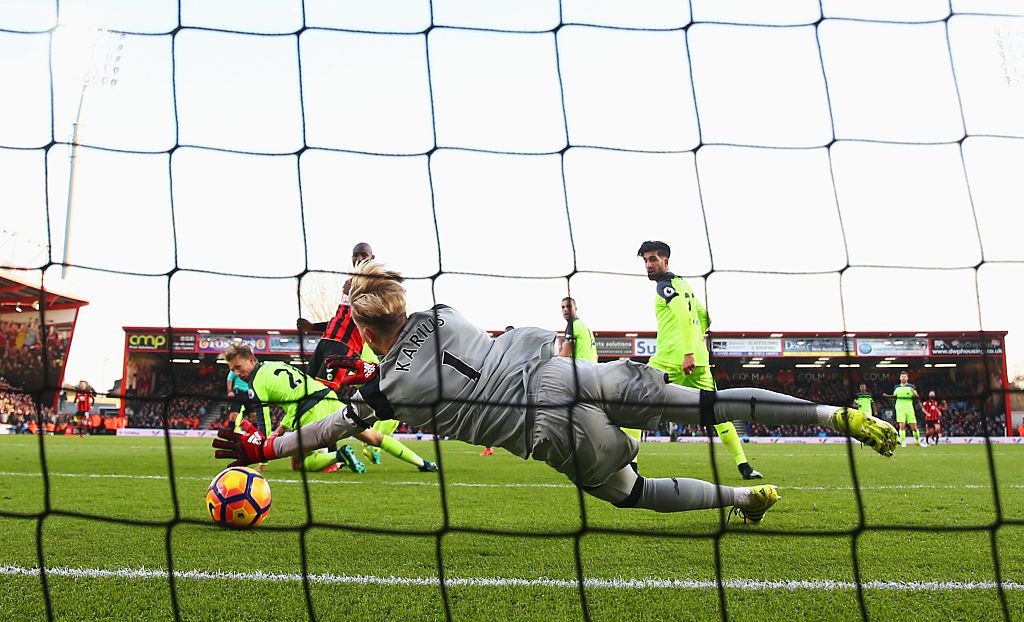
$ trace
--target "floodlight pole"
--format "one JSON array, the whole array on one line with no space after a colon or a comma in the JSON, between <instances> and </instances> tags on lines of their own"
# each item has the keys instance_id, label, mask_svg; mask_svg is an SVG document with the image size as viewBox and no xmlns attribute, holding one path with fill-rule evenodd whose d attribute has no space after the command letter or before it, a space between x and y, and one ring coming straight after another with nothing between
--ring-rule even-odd
<instances>
[{"instance_id":1,"label":"floodlight pole","mask_svg":"<svg viewBox=\"0 0 1024 622\"><path fill-rule=\"evenodd\" d=\"M74 123L71 144L68 191L67 195L65 229L61 278L66 280L70 265L70 246L73 202L75 173L79 140L80 123L84 100L89 81L84 79L82 86Z\"/></svg>"}]
</instances>

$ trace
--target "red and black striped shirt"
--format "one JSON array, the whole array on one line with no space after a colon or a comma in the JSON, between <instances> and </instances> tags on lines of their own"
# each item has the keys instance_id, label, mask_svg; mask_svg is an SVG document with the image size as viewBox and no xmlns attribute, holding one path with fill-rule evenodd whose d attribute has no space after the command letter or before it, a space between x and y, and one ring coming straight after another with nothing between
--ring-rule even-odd
<instances>
[{"instance_id":1,"label":"red and black striped shirt","mask_svg":"<svg viewBox=\"0 0 1024 622\"><path fill-rule=\"evenodd\" d=\"M341 303L333 318L327 323L313 326L323 330L322 338L334 340L346 344L349 348L351 356L360 356L363 349L364 341L353 320L350 306Z\"/></svg>"}]
</instances>

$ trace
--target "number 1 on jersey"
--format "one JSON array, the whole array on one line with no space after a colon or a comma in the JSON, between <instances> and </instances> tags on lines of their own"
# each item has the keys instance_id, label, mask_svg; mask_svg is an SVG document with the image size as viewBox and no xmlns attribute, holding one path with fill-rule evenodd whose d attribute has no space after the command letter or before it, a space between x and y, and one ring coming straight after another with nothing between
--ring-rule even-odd
<instances>
[{"instance_id":1,"label":"number 1 on jersey","mask_svg":"<svg viewBox=\"0 0 1024 622\"><path fill-rule=\"evenodd\" d=\"M441 364L451 367L470 380L478 380L481 375L480 371L476 370L456 356L445 350L442 356Z\"/></svg>"}]
</instances>

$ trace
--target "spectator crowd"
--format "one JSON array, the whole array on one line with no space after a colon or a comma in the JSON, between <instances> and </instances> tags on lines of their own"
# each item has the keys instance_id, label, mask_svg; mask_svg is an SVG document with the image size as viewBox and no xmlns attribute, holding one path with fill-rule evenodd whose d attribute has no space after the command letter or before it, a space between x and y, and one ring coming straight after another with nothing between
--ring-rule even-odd
<instances>
[{"instance_id":1,"label":"spectator crowd","mask_svg":"<svg viewBox=\"0 0 1024 622\"><path fill-rule=\"evenodd\" d=\"M0 372L14 385L30 391L50 386L55 386L60 376L70 339L70 324L51 325L42 330L38 317L31 317L24 321L0 321ZM44 369L48 372L45 376Z\"/></svg>"}]
</instances>

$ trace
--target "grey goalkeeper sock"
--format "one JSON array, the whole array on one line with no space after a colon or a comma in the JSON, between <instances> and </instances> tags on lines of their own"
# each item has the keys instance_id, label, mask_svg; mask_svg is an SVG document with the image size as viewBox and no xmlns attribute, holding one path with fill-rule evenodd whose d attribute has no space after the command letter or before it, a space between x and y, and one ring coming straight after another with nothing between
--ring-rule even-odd
<instances>
[{"instance_id":1,"label":"grey goalkeeper sock","mask_svg":"<svg viewBox=\"0 0 1024 622\"><path fill-rule=\"evenodd\" d=\"M687 478L644 478L641 496L634 507L661 512L674 512L732 506L737 502L737 493L747 489L739 489L728 486L718 486L705 481Z\"/></svg>"}]
</instances>

